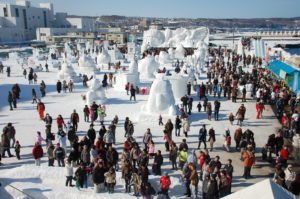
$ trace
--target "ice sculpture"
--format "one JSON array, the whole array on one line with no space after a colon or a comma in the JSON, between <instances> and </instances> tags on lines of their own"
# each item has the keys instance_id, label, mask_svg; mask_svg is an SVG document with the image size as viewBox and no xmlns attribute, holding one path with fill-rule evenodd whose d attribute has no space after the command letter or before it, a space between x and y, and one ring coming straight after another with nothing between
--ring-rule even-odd
<instances>
[{"instance_id":1,"label":"ice sculpture","mask_svg":"<svg viewBox=\"0 0 300 199\"><path fill-rule=\"evenodd\" d=\"M159 68L159 64L156 62L154 57L150 55L149 55L143 59L139 61L138 66L138 70L140 73L140 77L145 79L149 78L153 78L155 77L154 74L157 70Z\"/></svg>"},{"instance_id":2,"label":"ice sculpture","mask_svg":"<svg viewBox=\"0 0 300 199\"><path fill-rule=\"evenodd\" d=\"M98 79L94 78L93 78L89 84L89 89L87 93L86 94L86 104L90 106L93 102L96 102L98 104L105 104L107 100L105 92L102 86L100 81Z\"/></svg>"}]
</instances>

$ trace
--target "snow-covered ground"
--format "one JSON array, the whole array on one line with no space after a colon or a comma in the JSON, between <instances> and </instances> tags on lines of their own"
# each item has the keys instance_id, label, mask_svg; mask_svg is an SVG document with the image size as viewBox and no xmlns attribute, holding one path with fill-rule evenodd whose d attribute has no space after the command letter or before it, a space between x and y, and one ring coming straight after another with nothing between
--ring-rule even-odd
<instances>
[{"instance_id":1,"label":"snow-covered ground","mask_svg":"<svg viewBox=\"0 0 300 199\"><path fill-rule=\"evenodd\" d=\"M116 187L116 193L112 195L105 193L94 195L92 188L90 188L79 191L74 188L68 188L64 186L65 181L64 170L58 167L50 168L47 167L47 157L42 158L42 167L36 167L31 153L34 144L37 131L41 131L44 136L45 124L40 119L36 110L36 105L31 103L31 89L35 88L39 96L40 95L38 85L29 85L27 80L22 75L22 69L18 66L11 66L12 72L11 77L7 79L6 74L0 74L0 128L3 128L8 122L12 122L16 129L16 138L19 140L22 147L21 152L21 160L18 161L15 157L11 158L4 158L2 161L0 180L3 185L0 189L0 198L23 198L24 194L17 192L7 185L9 184L27 193L35 198L106 198L134 198L134 197L124 193L124 183L119 175ZM107 116L105 119L105 124L109 124L115 115L119 115L119 123L116 132L116 148L120 153L123 148L123 144L125 140L123 126L125 117L129 117L134 123L135 127L134 136L140 143L147 128L150 128L156 145L156 149L162 150L164 158L163 170L167 170L172 178L172 188L169 195L178 198L184 194L184 187L180 179L180 171L169 170L171 166L164 148L163 132L163 126L158 126L158 119L139 122L139 115L142 105L146 104L148 95L137 95L137 101L129 101L129 97L125 91L120 91L110 88L105 91L108 99L106 106ZM239 159L239 153L229 153L225 152L222 146L224 142L223 134L225 128L229 128L232 135L237 127L236 125L231 126L227 118L230 112L236 112L241 103L232 103L221 97L220 121L208 121L206 113L202 112L200 113L196 112L196 106L199 99L195 97L195 93L193 93L194 99L193 112L190 118L191 124L191 130L187 139L190 149L196 149L198 142L198 132L202 125L206 124L208 129L213 126L216 131L216 149L210 154L212 158L218 154L221 158L221 162L225 163L228 158L232 158L235 169L234 174L233 191L240 189L268 177L270 169L266 164L259 161L257 163L257 169L253 169L252 173L256 178L247 181L242 178L243 170L242 162ZM50 68L50 72L38 72L38 82L44 80L47 86L47 96L41 100L45 103L46 111L55 119L60 113L67 122L74 108L80 114L79 135L84 136L90 124L83 121L83 112L84 102L81 96L85 94L87 89L83 88L81 84L76 84L75 89L73 93L65 93L57 94L55 85L57 80L57 69ZM270 107L268 105L264 114L264 118L259 120L255 119L255 102L247 102L245 105L247 109L244 130L248 128L254 132L258 149L265 143L269 134L273 133L275 128L279 126ZM21 96L17 110L9 111L7 100L7 95L9 91L14 83L18 83L22 89ZM150 177L152 183L158 191L158 178ZM183 137L177 137L173 136L176 143L180 143ZM198 82L206 81L204 73ZM104 72L101 72L97 76L101 81ZM97 122L95 128L98 131L101 125ZM54 121L53 130L55 133L57 129ZM145 87L151 83L142 82ZM163 118L163 122L166 123L166 118ZM208 99L212 100L212 96Z\"/></svg>"}]
</instances>

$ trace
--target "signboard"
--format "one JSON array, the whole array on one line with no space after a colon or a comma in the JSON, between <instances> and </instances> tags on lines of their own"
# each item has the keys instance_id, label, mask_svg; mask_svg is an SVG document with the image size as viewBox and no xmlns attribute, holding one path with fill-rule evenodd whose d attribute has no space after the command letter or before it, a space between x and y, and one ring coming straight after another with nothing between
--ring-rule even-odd
<instances>
[{"instance_id":1,"label":"signboard","mask_svg":"<svg viewBox=\"0 0 300 199\"><path fill-rule=\"evenodd\" d=\"M287 78L286 77L286 72L282 70L280 70L279 77L283 79Z\"/></svg>"}]
</instances>

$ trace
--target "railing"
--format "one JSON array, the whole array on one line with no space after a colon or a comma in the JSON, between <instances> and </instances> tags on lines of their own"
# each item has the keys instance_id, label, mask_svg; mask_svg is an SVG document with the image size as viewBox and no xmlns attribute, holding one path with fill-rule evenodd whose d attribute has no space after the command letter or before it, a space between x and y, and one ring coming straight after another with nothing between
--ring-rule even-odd
<instances>
[{"instance_id":1,"label":"railing","mask_svg":"<svg viewBox=\"0 0 300 199\"><path fill-rule=\"evenodd\" d=\"M12 185L8 184L4 184L3 180L1 183L3 185L1 185L3 189L6 185L7 186L20 193L26 196L27 198L32 199L36 199L36 198L32 196L27 193L26 193L23 191Z\"/></svg>"}]
</instances>

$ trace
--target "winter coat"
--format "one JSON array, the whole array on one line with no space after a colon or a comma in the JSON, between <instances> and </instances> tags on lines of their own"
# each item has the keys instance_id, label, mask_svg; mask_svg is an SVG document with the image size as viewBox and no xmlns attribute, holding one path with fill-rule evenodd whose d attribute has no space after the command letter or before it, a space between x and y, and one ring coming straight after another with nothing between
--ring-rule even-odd
<instances>
[{"instance_id":1,"label":"winter coat","mask_svg":"<svg viewBox=\"0 0 300 199\"><path fill-rule=\"evenodd\" d=\"M182 162L186 162L188 157L188 153L187 152L182 150L181 152L180 150L178 157L179 155L179 161Z\"/></svg>"},{"instance_id":2,"label":"winter coat","mask_svg":"<svg viewBox=\"0 0 300 199\"><path fill-rule=\"evenodd\" d=\"M54 153L54 146L52 145L53 146L49 146L47 149L47 154L49 159L54 159L55 158Z\"/></svg>"},{"instance_id":3,"label":"winter coat","mask_svg":"<svg viewBox=\"0 0 300 199\"><path fill-rule=\"evenodd\" d=\"M8 138L11 139L15 137L16 132L14 127L12 126L8 127L10 126L7 126L3 128L3 132L6 133L7 133Z\"/></svg>"},{"instance_id":4,"label":"winter coat","mask_svg":"<svg viewBox=\"0 0 300 199\"><path fill-rule=\"evenodd\" d=\"M75 124L79 122L79 117L78 113L72 113L70 119L73 124L75 123Z\"/></svg>"},{"instance_id":5,"label":"winter coat","mask_svg":"<svg viewBox=\"0 0 300 199\"><path fill-rule=\"evenodd\" d=\"M167 122L165 125L165 129L169 135L171 135L173 128L174 128L172 122Z\"/></svg>"},{"instance_id":6,"label":"winter coat","mask_svg":"<svg viewBox=\"0 0 300 199\"><path fill-rule=\"evenodd\" d=\"M146 132L144 135L143 142L144 144L148 144L152 139L152 135L151 132Z\"/></svg>"},{"instance_id":7,"label":"winter coat","mask_svg":"<svg viewBox=\"0 0 300 199\"><path fill-rule=\"evenodd\" d=\"M188 120L186 119L184 119L182 123L183 131L185 132L189 132L190 130L190 125Z\"/></svg>"},{"instance_id":8,"label":"winter coat","mask_svg":"<svg viewBox=\"0 0 300 199\"><path fill-rule=\"evenodd\" d=\"M255 161L255 156L252 152L248 151L246 151L243 153L243 157L244 161L243 160L244 167L250 167L254 165Z\"/></svg>"},{"instance_id":9,"label":"winter coat","mask_svg":"<svg viewBox=\"0 0 300 199\"><path fill-rule=\"evenodd\" d=\"M108 150L106 153L106 156L107 162L114 163L112 164L117 164L119 158L118 156L118 152L114 149L110 150L112 151Z\"/></svg>"},{"instance_id":10,"label":"winter coat","mask_svg":"<svg viewBox=\"0 0 300 199\"><path fill-rule=\"evenodd\" d=\"M75 131L71 129L71 130L68 131L68 135L66 136L68 136L68 140L71 142L75 142L74 141L77 137L76 132Z\"/></svg>"},{"instance_id":11,"label":"winter coat","mask_svg":"<svg viewBox=\"0 0 300 199\"><path fill-rule=\"evenodd\" d=\"M32 151L32 156L33 154L34 159L39 159L43 157L43 150L41 146L42 145L35 145Z\"/></svg>"},{"instance_id":12,"label":"winter coat","mask_svg":"<svg viewBox=\"0 0 300 199\"><path fill-rule=\"evenodd\" d=\"M90 162L90 155L89 151L84 149L81 153L81 159L83 163L89 164Z\"/></svg>"},{"instance_id":13,"label":"winter coat","mask_svg":"<svg viewBox=\"0 0 300 199\"><path fill-rule=\"evenodd\" d=\"M65 157L65 151L62 147L58 147L54 149L53 153L55 158L58 159L64 159Z\"/></svg>"},{"instance_id":14,"label":"winter coat","mask_svg":"<svg viewBox=\"0 0 300 199\"><path fill-rule=\"evenodd\" d=\"M139 148L132 148L130 152L131 159L135 160L139 159L140 154L141 152Z\"/></svg>"},{"instance_id":15,"label":"winter coat","mask_svg":"<svg viewBox=\"0 0 300 199\"><path fill-rule=\"evenodd\" d=\"M103 140L106 144L110 144L114 142L114 137L111 130L108 130L104 135Z\"/></svg>"},{"instance_id":16,"label":"winter coat","mask_svg":"<svg viewBox=\"0 0 300 199\"><path fill-rule=\"evenodd\" d=\"M209 136L208 141L210 141L215 142L216 140L215 135L215 131L212 129L210 129L209 132Z\"/></svg>"},{"instance_id":17,"label":"winter coat","mask_svg":"<svg viewBox=\"0 0 300 199\"><path fill-rule=\"evenodd\" d=\"M127 134L129 135L133 135L134 131L134 127L133 124L129 124L127 127Z\"/></svg>"},{"instance_id":18,"label":"winter coat","mask_svg":"<svg viewBox=\"0 0 300 199\"><path fill-rule=\"evenodd\" d=\"M161 155L155 155L154 162L154 164L155 162L157 166L161 166L163 163L163 156Z\"/></svg>"},{"instance_id":19,"label":"winter coat","mask_svg":"<svg viewBox=\"0 0 300 199\"><path fill-rule=\"evenodd\" d=\"M80 167L79 166L75 173L75 177L76 176L78 181L84 181L85 178L87 173L85 169Z\"/></svg>"},{"instance_id":20,"label":"winter coat","mask_svg":"<svg viewBox=\"0 0 300 199\"><path fill-rule=\"evenodd\" d=\"M199 132L199 140L204 141L206 141L207 131L205 128L201 128Z\"/></svg>"},{"instance_id":21,"label":"winter coat","mask_svg":"<svg viewBox=\"0 0 300 199\"><path fill-rule=\"evenodd\" d=\"M3 133L1 136L1 146L4 148L9 148L10 146L10 141L8 137L7 133Z\"/></svg>"},{"instance_id":22,"label":"winter coat","mask_svg":"<svg viewBox=\"0 0 300 199\"><path fill-rule=\"evenodd\" d=\"M219 194L218 193L218 184L216 180L211 180L208 185L208 189L207 191L206 198L211 199L217 199Z\"/></svg>"},{"instance_id":23,"label":"winter coat","mask_svg":"<svg viewBox=\"0 0 300 199\"><path fill-rule=\"evenodd\" d=\"M171 182L169 176L162 176L160 179L160 185L161 189L168 190L170 188Z\"/></svg>"},{"instance_id":24,"label":"winter coat","mask_svg":"<svg viewBox=\"0 0 300 199\"><path fill-rule=\"evenodd\" d=\"M66 176L73 176L73 166L70 164L66 164L65 168L66 172Z\"/></svg>"},{"instance_id":25,"label":"winter coat","mask_svg":"<svg viewBox=\"0 0 300 199\"><path fill-rule=\"evenodd\" d=\"M37 135L36 139L36 143L37 141L41 146L43 140L44 142L45 140L41 135Z\"/></svg>"},{"instance_id":26,"label":"winter coat","mask_svg":"<svg viewBox=\"0 0 300 199\"><path fill-rule=\"evenodd\" d=\"M196 170L193 170L191 173L190 178L191 184L195 186L198 186L199 178Z\"/></svg>"},{"instance_id":27,"label":"winter coat","mask_svg":"<svg viewBox=\"0 0 300 199\"><path fill-rule=\"evenodd\" d=\"M172 160L175 161L176 161L178 154L177 155L178 151L178 148L176 147L171 147L171 149L169 154L169 158L172 162Z\"/></svg>"},{"instance_id":28,"label":"winter coat","mask_svg":"<svg viewBox=\"0 0 300 199\"><path fill-rule=\"evenodd\" d=\"M96 131L92 128L90 128L87 133L88 138L91 140L95 140L96 136Z\"/></svg>"},{"instance_id":29,"label":"winter coat","mask_svg":"<svg viewBox=\"0 0 300 199\"><path fill-rule=\"evenodd\" d=\"M105 178L105 182L109 184L117 183L116 182L116 176L115 172L111 173L112 172L107 172L104 174Z\"/></svg>"},{"instance_id":30,"label":"winter coat","mask_svg":"<svg viewBox=\"0 0 300 199\"><path fill-rule=\"evenodd\" d=\"M176 129L180 129L181 127L181 123L182 123L179 117L177 119L176 117L175 123L175 127Z\"/></svg>"},{"instance_id":31,"label":"winter coat","mask_svg":"<svg viewBox=\"0 0 300 199\"><path fill-rule=\"evenodd\" d=\"M104 183L105 179L104 173L105 174L107 172L105 168L102 167L102 168L98 166L97 165L94 169L92 176L92 181L93 179L94 184L99 184Z\"/></svg>"},{"instance_id":32,"label":"winter coat","mask_svg":"<svg viewBox=\"0 0 300 199\"><path fill-rule=\"evenodd\" d=\"M59 127L63 127L64 124L65 126L64 119L62 118L57 118L56 120L58 128Z\"/></svg>"}]
</instances>

